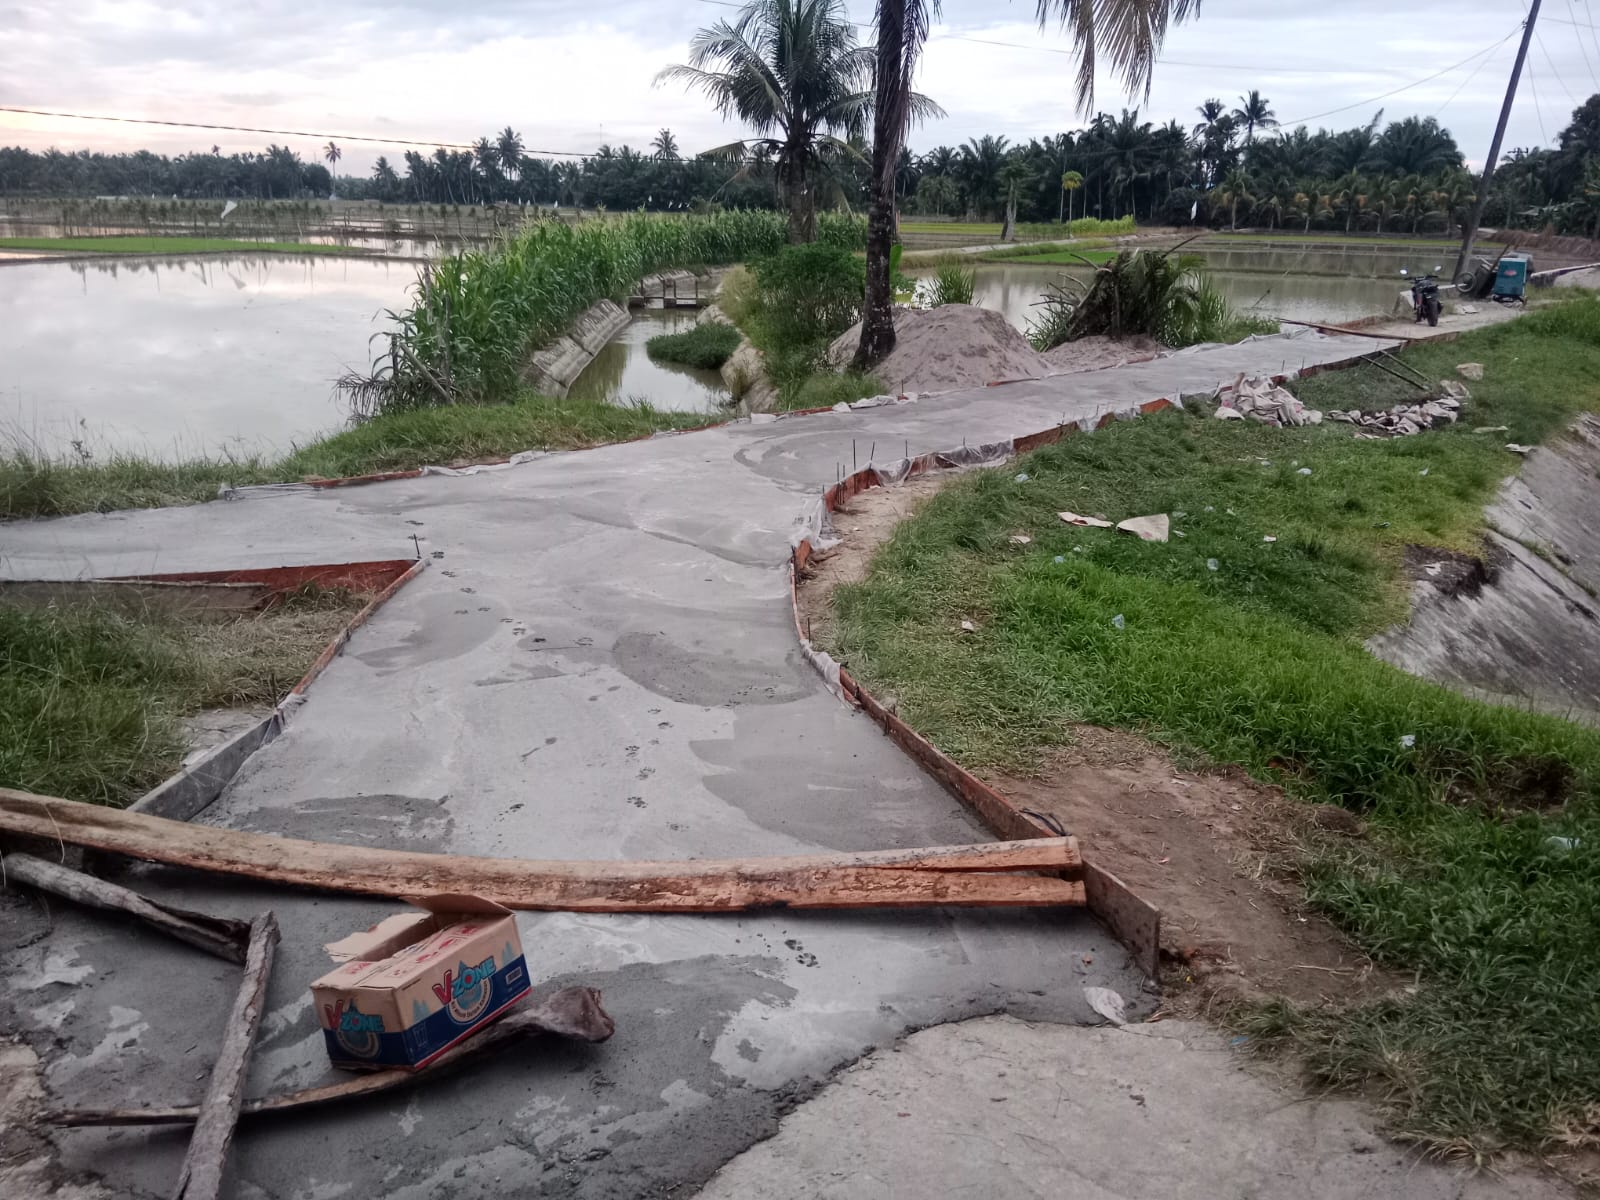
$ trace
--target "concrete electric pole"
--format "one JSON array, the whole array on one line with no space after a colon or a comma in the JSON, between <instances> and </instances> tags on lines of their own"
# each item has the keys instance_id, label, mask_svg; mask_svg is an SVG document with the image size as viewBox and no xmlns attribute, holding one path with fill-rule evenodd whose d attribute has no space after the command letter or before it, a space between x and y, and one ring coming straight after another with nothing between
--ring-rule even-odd
<instances>
[{"instance_id":1,"label":"concrete electric pole","mask_svg":"<svg viewBox=\"0 0 1600 1200\"><path fill-rule=\"evenodd\" d=\"M1488 155L1480 179L1470 219L1466 224L1462 247L1451 279L1458 279L1466 269L1474 247L1474 242L1487 200L1489 188L1498 159L1506 127L1542 0L1532 0L1522 37Z\"/></svg>"}]
</instances>

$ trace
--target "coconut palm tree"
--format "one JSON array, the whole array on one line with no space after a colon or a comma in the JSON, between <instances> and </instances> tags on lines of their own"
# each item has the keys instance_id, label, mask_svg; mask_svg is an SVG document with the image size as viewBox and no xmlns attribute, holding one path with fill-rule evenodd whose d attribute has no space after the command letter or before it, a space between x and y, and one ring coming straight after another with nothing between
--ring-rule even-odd
<instances>
[{"instance_id":1,"label":"coconut palm tree","mask_svg":"<svg viewBox=\"0 0 1600 1200\"><path fill-rule=\"evenodd\" d=\"M895 192L894 167L909 124L918 115L912 83L918 56L928 34L931 15L938 10L938 0L877 0L874 129L866 272L867 276L861 339L852 364L860 370L873 366L894 348L893 295L889 261L893 237ZM1105 61L1130 91L1148 92L1153 66L1169 25L1199 11L1199 0L1036 0L1041 27L1056 13L1073 37L1078 66L1074 92L1080 112L1092 106L1096 67Z\"/></svg>"},{"instance_id":2,"label":"coconut palm tree","mask_svg":"<svg viewBox=\"0 0 1600 1200\"><path fill-rule=\"evenodd\" d=\"M1257 128L1269 128L1276 127L1278 123L1267 99L1256 90L1251 90L1248 95L1240 97L1240 106L1234 109L1231 115L1237 124L1244 126L1246 133L1246 144L1253 142L1253 134Z\"/></svg>"},{"instance_id":3,"label":"coconut palm tree","mask_svg":"<svg viewBox=\"0 0 1600 1200\"><path fill-rule=\"evenodd\" d=\"M679 158L679 147L675 137L669 128L661 128L650 144L656 158L662 160L675 160Z\"/></svg>"},{"instance_id":4,"label":"coconut palm tree","mask_svg":"<svg viewBox=\"0 0 1600 1200\"><path fill-rule=\"evenodd\" d=\"M329 163L330 171L342 157L342 150L335 142L330 140L324 147L322 156Z\"/></svg>"},{"instance_id":5,"label":"coconut palm tree","mask_svg":"<svg viewBox=\"0 0 1600 1200\"><path fill-rule=\"evenodd\" d=\"M521 136L508 125L496 136L495 145L497 162L501 170L509 177L514 173L520 179L524 148L524 142Z\"/></svg>"},{"instance_id":6,"label":"coconut palm tree","mask_svg":"<svg viewBox=\"0 0 1600 1200\"><path fill-rule=\"evenodd\" d=\"M1070 199L1072 194L1083 186L1084 178L1082 174L1074 169L1062 173L1060 179L1061 192L1067 201L1066 206L1065 221L1069 226L1072 219Z\"/></svg>"},{"instance_id":7,"label":"coconut palm tree","mask_svg":"<svg viewBox=\"0 0 1600 1200\"><path fill-rule=\"evenodd\" d=\"M1000 173L1008 155L1009 140L1006 136L985 135L970 140L961 147L955 171L965 190L969 207L972 211L991 213L999 204Z\"/></svg>"},{"instance_id":8,"label":"coconut palm tree","mask_svg":"<svg viewBox=\"0 0 1600 1200\"><path fill-rule=\"evenodd\" d=\"M704 92L723 116L735 118L754 128L757 138L734 141L705 153L710 157L744 161L763 145L772 151L776 176L789 208L789 241L799 243L815 239L815 192L818 176L826 172L830 161L856 154L841 137L863 133L872 107L871 79L874 59L872 48L860 46L842 0L751 0L731 23L725 20L698 31L690 43L690 63L667 67L657 75L656 82L678 81ZM890 185L899 145L890 159Z\"/></svg>"}]
</instances>

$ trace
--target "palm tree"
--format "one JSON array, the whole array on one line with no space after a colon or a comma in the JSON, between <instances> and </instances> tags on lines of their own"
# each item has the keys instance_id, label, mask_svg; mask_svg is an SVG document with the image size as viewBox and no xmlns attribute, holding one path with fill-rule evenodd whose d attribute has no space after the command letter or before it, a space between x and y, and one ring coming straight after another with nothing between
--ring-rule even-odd
<instances>
[{"instance_id":1,"label":"palm tree","mask_svg":"<svg viewBox=\"0 0 1600 1200\"><path fill-rule=\"evenodd\" d=\"M524 149L524 142L521 136L508 125L497 136L495 143L496 155L499 167L508 176L514 172L520 180Z\"/></svg>"},{"instance_id":2,"label":"palm tree","mask_svg":"<svg viewBox=\"0 0 1600 1200\"><path fill-rule=\"evenodd\" d=\"M1034 172L1020 152L1013 152L998 171L998 178L1005 194L1005 210L1001 241L1009 242L1014 239L1017 201L1020 191L1034 179Z\"/></svg>"},{"instance_id":3,"label":"palm tree","mask_svg":"<svg viewBox=\"0 0 1600 1200\"><path fill-rule=\"evenodd\" d=\"M661 128L650 144L656 158L662 160L675 160L679 158L679 146L670 128Z\"/></svg>"},{"instance_id":4,"label":"palm tree","mask_svg":"<svg viewBox=\"0 0 1600 1200\"><path fill-rule=\"evenodd\" d=\"M998 195L1000 171L1006 160L1009 142L1006 136L985 135L970 140L960 148L955 172L965 188L969 208L976 212L992 212L999 203Z\"/></svg>"},{"instance_id":5,"label":"palm tree","mask_svg":"<svg viewBox=\"0 0 1600 1200\"><path fill-rule=\"evenodd\" d=\"M1071 194L1083 186L1084 178L1082 174L1074 169L1062 173L1060 180L1062 195L1067 198L1065 221L1069 227L1072 219L1070 199Z\"/></svg>"},{"instance_id":6,"label":"palm tree","mask_svg":"<svg viewBox=\"0 0 1600 1200\"><path fill-rule=\"evenodd\" d=\"M342 157L342 150L335 142L330 140L323 149L323 157L329 163L330 171Z\"/></svg>"},{"instance_id":7,"label":"palm tree","mask_svg":"<svg viewBox=\"0 0 1600 1200\"><path fill-rule=\"evenodd\" d=\"M1196 110L1202 120L1194 126L1194 135L1203 142L1208 139L1216 136L1221 124L1227 116L1225 103L1219 99L1211 98L1203 102Z\"/></svg>"},{"instance_id":8,"label":"palm tree","mask_svg":"<svg viewBox=\"0 0 1600 1200\"><path fill-rule=\"evenodd\" d=\"M876 364L894 348L893 295L889 263L894 225L894 165L907 130L917 113L916 96L911 87L919 53L928 35L930 15L938 9L938 0L877 0L874 130L866 270L867 275L861 339L852 365L861 370ZM1169 24L1198 12L1200 0L1036 0L1041 27L1055 11L1072 36L1079 67L1074 87L1080 112L1092 106L1095 68L1103 56L1130 91L1148 91L1154 63Z\"/></svg>"},{"instance_id":9,"label":"palm tree","mask_svg":"<svg viewBox=\"0 0 1600 1200\"><path fill-rule=\"evenodd\" d=\"M1247 205L1253 203L1254 198L1250 192L1251 179L1243 168L1235 167L1223 180L1217 189L1218 201L1229 206L1230 216L1230 230L1237 230L1237 206L1243 200Z\"/></svg>"},{"instance_id":10,"label":"palm tree","mask_svg":"<svg viewBox=\"0 0 1600 1200\"><path fill-rule=\"evenodd\" d=\"M754 128L758 138L733 142L706 152L707 156L744 161L762 146L772 151L776 177L785 194L789 211L789 241L799 243L815 239L815 181L830 161L856 154L837 134L858 135L864 130L873 102L870 86L874 58L872 48L859 46L842 0L750 0L732 23L724 20L697 32L691 43L689 64L668 66L655 77L658 84L672 79L704 92L723 116L735 118ZM891 187L898 146L889 160ZM924 112L929 102L918 98Z\"/></svg>"},{"instance_id":11,"label":"palm tree","mask_svg":"<svg viewBox=\"0 0 1600 1200\"><path fill-rule=\"evenodd\" d=\"M1372 146L1372 161L1391 175L1433 175L1445 170L1462 168L1463 158L1455 141L1448 131L1442 128L1435 117L1421 118L1410 116L1389 125Z\"/></svg>"},{"instance_id":12,"label":"palm tree","mask_svg":"<svg viewBox=\"0 0 1600 1200\"><path fill-rule=\"evenodd\" d=\"M1251 90L1248 95L1240 97L1240 107L1235 108L1231 114L1236 123L1244 126L1246 130L1246 144L1253 142L1253 135L1256 128L1269 128L1276 127L1278 123L1267 99L1256 90Z\"/></svg>"}]
</instances>

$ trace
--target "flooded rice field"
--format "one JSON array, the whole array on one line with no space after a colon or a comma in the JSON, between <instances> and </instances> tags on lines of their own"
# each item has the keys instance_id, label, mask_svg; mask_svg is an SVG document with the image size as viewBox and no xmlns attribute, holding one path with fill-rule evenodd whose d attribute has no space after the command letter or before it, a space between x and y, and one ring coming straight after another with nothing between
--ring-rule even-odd
<instances>
[{"instance_id":1,"label":"flooded rice field","mask_svg":"<svg viewBox=\"0 0 1600 1200\"><path fill-rule=\"evenodd\" d=\"M718 371L657 362L648 356L644 343L658 334L682 332L695 326L697 311L693 309L659 309L643 308L634 310L634 318L575 380L570 393L573 397L625 404L642 400L659 409L678 411L716 411L728 402L729 394Z\"/></svg>"},{"instance_id":2,"label":"flooded rice field","mask_svg":"<svg viewBox=\"0 0 1600 1200\"><path fill-rule=\"evenodd\" d=\"M46 453L97 456L123 451L164 459L196 454L272 453L343 427L347 413L331 392L334 379L347 370L367 368L372 336L388 327L385 310L404 307L416 264L361 258L268 256L95 260L0 265L0 446L17 439Z\"/></svg>"},{"instance_id":3,"label":"flooded rice field","mask_svg":"<svg viewBox=\"0 0 1600 1200\"><path fill-rule=\"evenodd\" d=\"M1265 271L1239 272L1213 270L1212 279L1239 313L1268 318L1334 322L1389 312L1403 287L1397 268L1394 276L1385 278L1282 274ZM1089 277L1088 268L1010 263L977 264L974 303L1002 312L1013 324L1024 331L1037 314L1036 305L1050 284L1066 275L1083 281Z\"/></svg>"}]
</instances>

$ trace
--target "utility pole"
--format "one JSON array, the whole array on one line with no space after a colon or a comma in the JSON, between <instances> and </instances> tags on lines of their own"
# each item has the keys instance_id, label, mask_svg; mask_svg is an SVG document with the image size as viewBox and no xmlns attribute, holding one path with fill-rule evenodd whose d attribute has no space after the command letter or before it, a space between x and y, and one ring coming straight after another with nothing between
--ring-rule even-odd
<instances>
[{"instance_id":1,"label":"utility pole","mask_svg":"<svg viewBox=\"0 0 1600 1200\"><path fill-rule=\"evenodd\" d=\"M1477 229L1487 202L1488 192L1499 155L1510 112L1542 0L1531 0L1531 5L1487 159L1482 172L1473 209L1465 228L1463 242L1452 279L1458 279L1466 269L1473 250Z\"/></svg>"}]
</instances>

